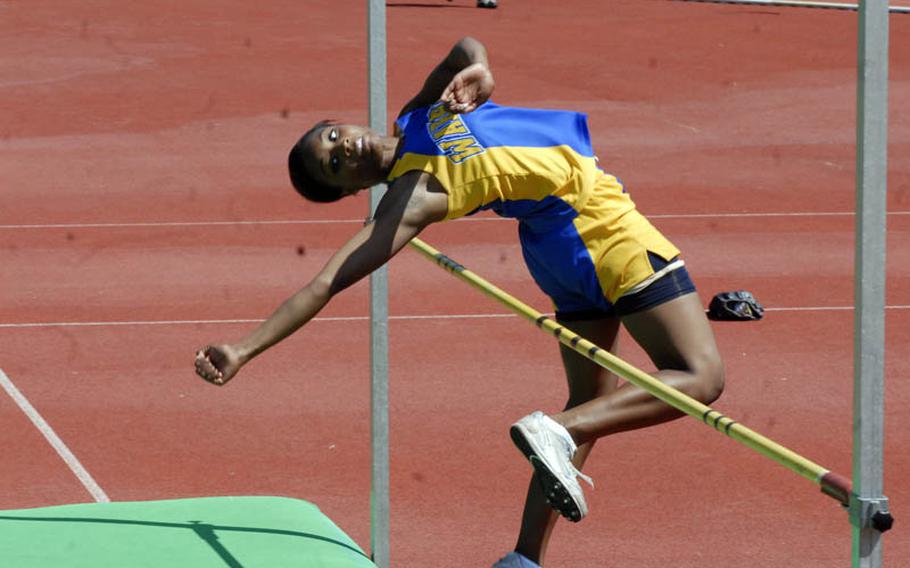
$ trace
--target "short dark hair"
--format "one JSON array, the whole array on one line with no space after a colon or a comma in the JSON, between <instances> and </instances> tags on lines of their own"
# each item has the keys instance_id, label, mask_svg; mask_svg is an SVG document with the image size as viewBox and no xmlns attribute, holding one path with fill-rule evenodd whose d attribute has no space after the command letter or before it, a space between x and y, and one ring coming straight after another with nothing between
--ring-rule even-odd
<instances>
[{"instance_id":1,"label":"short dark hair","mask_svg":"<svg viewBox=\"0 0 910 568\"><path fill-rule=\"evenodd\" d=\"M307 169L306 164L307 159L304 142L309 135L319 129L336 122L329 120L324 120L319 122L304 134L292 148L288 157L288 163L289 173L292 184L298 193L308 200L321 203L329 203L337 201L344 196L341 188L328 185L316 180Z\"/></svg>"}]
</instances>

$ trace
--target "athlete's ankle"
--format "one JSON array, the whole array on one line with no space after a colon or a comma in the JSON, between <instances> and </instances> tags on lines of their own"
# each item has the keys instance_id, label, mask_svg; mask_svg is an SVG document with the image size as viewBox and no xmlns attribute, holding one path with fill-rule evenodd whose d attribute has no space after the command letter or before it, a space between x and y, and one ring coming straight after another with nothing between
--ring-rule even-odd
<instances>
[{"instance_id":1,"label":"athlete's ankle","mask_svg":"<svg viewBox=\"0 0 910 568\"><path fill-rule=\"evenodd\" d=\"M580 446L589 440L579 439L584 436L581 431L577 428L575 423L566 412L552 414L547 417L554 422L572 439L576 446Z\"/></svg>"},{"instance_id":2,"label":"athlete's ankle","mask_svg":"<svg viewBox=\"0 0 910 568\"><path fill-rule=\"evenodd\" d=\"M514 551L533 563L540 565L543 558L543 552L539 547L523 545L520 541Z\"/></svg>"}]
</instances>

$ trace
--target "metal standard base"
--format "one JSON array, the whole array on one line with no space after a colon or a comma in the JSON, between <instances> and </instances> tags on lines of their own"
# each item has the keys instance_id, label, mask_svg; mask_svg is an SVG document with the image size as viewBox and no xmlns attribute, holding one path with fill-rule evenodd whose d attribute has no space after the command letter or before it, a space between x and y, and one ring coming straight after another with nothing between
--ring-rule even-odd
<instances>
[{"instance_id":1,"label":"metal standard base","mask_svg":"<svg viewBox=\"0 0 910 568\"><path fill-rule=\"evenodd\" d=\"M887 497L872 499L855 497L851 500L850 513L850 523L861 530L872 529L880 533L886 532L892 528L894 519L889 510Z\"/></svg>"}]
</instances>

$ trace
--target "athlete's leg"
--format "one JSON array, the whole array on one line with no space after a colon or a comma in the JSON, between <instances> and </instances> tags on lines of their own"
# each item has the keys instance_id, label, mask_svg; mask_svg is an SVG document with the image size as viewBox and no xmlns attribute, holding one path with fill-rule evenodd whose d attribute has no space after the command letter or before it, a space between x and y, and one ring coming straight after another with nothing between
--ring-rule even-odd
<instances>
[{"instance_id":1,"label":"athlete's leg","mask_svg":"<svg viewBox=\"0 0 910 568\"><path fill-rule=\"evenodd\" d=\"M533 561L542 564L547 545L558 515L548 503L543 495L535 473L529 486L516 550ZM616 388L617 378L607 370L565 346L560 345L562 359L568 382L569 398L565 408L569 409L606 395ZM608 318L566 322L561 320L563 325L598 345L615 353L618 343L619 318ZM593 440L579 446L573 461L579 470L587 458L594 444Z\"/></svg>"},{"instance_id":2,"label":"athlete's leg","mask_svg":"<svg viewBox=\"0 0 910 568\"><path fill-rule=\"evenodd\" d=\"M689 293L647 310L622 317L624 326L647 353L658 370L652 375L665 383L706 404L716 399L722 393L724 376L723 366L711 328L698 295ZM675 419L683 414L631 383L626 383L605 395L551 417L566 427L576 442L580 445L610 434L649 426Z\"/></svg>"}]
</instances>

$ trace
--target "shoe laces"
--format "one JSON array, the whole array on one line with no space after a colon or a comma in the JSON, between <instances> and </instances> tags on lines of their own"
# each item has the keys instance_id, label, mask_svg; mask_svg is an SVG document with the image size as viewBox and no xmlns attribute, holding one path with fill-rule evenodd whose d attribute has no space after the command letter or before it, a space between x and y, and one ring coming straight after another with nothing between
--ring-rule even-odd
<instances>
[{"instance_id":1,"label":"shoe laces","mask_svg":"<svg viewBox=\"0 0 910 568\"><path fill-rule=\"evenodd\" d=\"M573 442L565 439L561 436L557 436L565 448L568 457L565 463L565 467L566 473L582 479L593 489L594 485L593 479L589 476L586 475L576 468L573 462L571 461L575 454L577 449Z\"/></svg>"},{"instance_id":2,"label":"shoe laces","mask_svg":"<svg viewBox=\"0 0 910 568\"><path fill-rule=\"evenodd\" d=\"M570 473L582 479L593 489L594 485L593 479L589 476L586 475L576 468L571 461L568 464L568 469Z\"/></svg>"}]
</instances>

